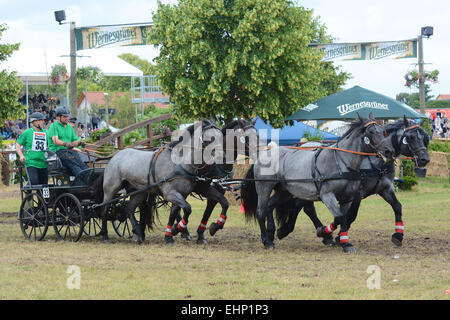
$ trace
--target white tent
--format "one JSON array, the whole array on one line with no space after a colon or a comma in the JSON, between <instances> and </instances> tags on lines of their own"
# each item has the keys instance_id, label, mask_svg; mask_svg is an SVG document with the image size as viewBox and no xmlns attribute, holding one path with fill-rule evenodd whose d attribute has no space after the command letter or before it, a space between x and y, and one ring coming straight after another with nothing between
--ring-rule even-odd
<instances>
[{"instance_id":1,"label":"white tent","mask_svg":"<svg viewBox=\"0 0 450 320\"><path fill-rule=\"evenodd\" d=\"M24 48L18 50L6 61L0 67L9 71L16 71L19 79L30 85L38 84L45 85L50 83L49 76L54 65L59 64L65 64L68 71L70 74L70 59L68 50L58 49L28 48ZM88 66L97 67L102 71L105 76L142 76L143 72L120 58L104 50L87 50L77 51L77 67L83 67Z\"/></svg>"},{"instance_id":2,"label":"white tent","mask_svg":"<svg viewBox=\"0 0 450 320\"><path fill-rule=\"evenodd\" d=\"M59 64L64 64L70 75L70 59L69 52L63 49L24 48L17 51L5 62L0 65L0 69L7 69L9 72L16 71L19 79L25 83L27 109L28 107L28 85L50 85L51 81L49 78L53 66ZM105 76L118 76L139 77L143 77L143 72L125 61L105 50L98 50L83 50L77 51L77 57L76 61L77 67L83 67L90 66L99 68ZM66 86L66 98L68 102L69 90L68 83ZM28 111L27 113L27 125L28 123ZM85 115L83 122L86 122Z\"/></svg>"}]
</instances>

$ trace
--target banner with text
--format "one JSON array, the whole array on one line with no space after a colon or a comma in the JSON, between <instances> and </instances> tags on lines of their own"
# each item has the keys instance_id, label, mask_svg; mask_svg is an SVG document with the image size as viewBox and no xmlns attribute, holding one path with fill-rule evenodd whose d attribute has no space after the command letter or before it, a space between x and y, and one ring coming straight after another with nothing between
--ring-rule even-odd
<instances>
[{"instance_id":1,"label":"banner with text","mask_svg":"<svg viewBox=\"0 0 450 320\"><path fill-rule=\"evenodd\" d=\"M410 39L412 40L396 41L361 43L337 43L310 45L324 52L323 61L334 61L357 60L371 60L390 59L413 58L417 58L417 39Z\"/></svg>"},{"instance_id":2,"label":"banner with text","mask_svg":"<svg viewBox=\"0 0 450 320\"><path fill-rule=\"evenodd\" d=\"M152 25L137 25L115 26L103 26L93 27L75 28L76 46L76 50L93 49L119 46L142 45L147 45L147 39L149 31Z\"/></svg>"}]
</instances>

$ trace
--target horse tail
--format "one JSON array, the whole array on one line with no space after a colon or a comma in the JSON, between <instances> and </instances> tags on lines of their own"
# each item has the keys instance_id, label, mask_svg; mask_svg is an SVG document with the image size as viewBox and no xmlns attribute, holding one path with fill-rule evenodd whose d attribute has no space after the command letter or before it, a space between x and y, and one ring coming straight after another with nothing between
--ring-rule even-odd
<instances>
[{"instance_id":1,"label":"horse tail","mask_svg":"<svg viewBox=\"0 0 450 320\"><path fill-rule=\"evenodd\" d=\"M149 230L153 230L154 223L156 217L159 221L158 209L156 200L154 195L149 194L147 199L142 205L141 203L140 210L141 214L144 214L144 221Z\"/></svg>"},{"instance_id":2,"label":"horse tail","mask_svg":"<svg viewBox=\"0 0 450 320\"><path fill-rule=\"evenodd\" d=\"M246 219L249 220L253 219L257 219L256 211L258 198L255 185L255 181L252 180L248 181L244 181L241 187L241 200L242 206L244 210ZM254 165L252 165L247 172L245 179L254 179Z\"/></svg>"},{"instance_id":3,"label":"horse tail","mask_svg":"<svg viewBox=\"0 0 450 320\"><path fill-rule=\"evenodd\" d=\"M292 216L296 214L299 210L299 206L298 199L293 198L275 207L275 214L278 226L281 228L282 227L288 222L290 216Z\"/></svg>"}]
</instances>

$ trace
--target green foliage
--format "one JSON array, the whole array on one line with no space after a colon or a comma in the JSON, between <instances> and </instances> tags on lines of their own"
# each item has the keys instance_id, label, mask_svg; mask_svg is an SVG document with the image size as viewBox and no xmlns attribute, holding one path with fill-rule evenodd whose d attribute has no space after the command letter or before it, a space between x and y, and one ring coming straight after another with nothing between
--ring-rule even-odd
<instances>
[{"instance_id":1,"label":"green foliage","mask_svg":"<svg viewBox=\"0 0 450 320\"><path fill-rule=\"evenodd\" d=\"M23 84L16 76L16 72L9 73L7 70L0 70L0 121L2 124L5 119L14 119L22 115L25 108L23 105L18 102L19 97ZM15 44L0 44L0 62L5 61L19 48L19 43ZM3 32L7 30L6 24L0 24L0 41L2 36Z\"/></svg>"},{"instance_id":2,"label":"green foliage","mask_svg":"<svg viewBox=\"0 0 450 320\"><path fill-rule=\"evenodd\" d=\"M450 142L437 140L432 139L434 140L430 140L430 142L428 148L429 151L436 151L441 152L450 153Z\"/></svg>"},{"instance_id":3,"label":"green foliage","mask_svg":"<svg viewBox=\"0 0 450 320\"><path fill-rule=\"evenodd\" d=\"M53 66L52 67L52 68L50 76L51 82L53 86L59 86L60 82L64 82L68 80L69 79L69 75L66 67L65 64L57 64Z\"/></svg>"},{"instance_id":4,"label":"green foliage","mask_svg":"<svg viewBox=\"0 0 450 320\"><path fill-rule=\"evenodd\" d=\"M115 91L121 91L121 92L125 91L129 91L131 87L131 78L129 77L117 76L105 76L104 81L104 85L101 90L108 91L108 92Z\"/></svg>"},{"instance_id":5,"label":"green foliage","mask_svg":"<svg viewBox=\"0 0 450 320\"><path fill-rule=\"evenodd\" d=\"M420 106L420 97L419 92L416 92L410 93L403 92L396 95L396 100L404 103L414 108L419 108ZM429 84L425 84L424 87L425 98L426 106L427 108L430 102L434 95L430 95L431 91L432 91Z\"/></svg>"},{"instance_id":6,"label":"green foliage","mask_svg":"<svg viewBox=\"0 0 450 320\"><path fill-rule=\"evenodd\" d=\"M426 108L435 109L437 109L450 108L450 101L448 100L434 100L432 101L427 101L426 106Z\"/></svg>"},{"instance_id":7,"label":"green foliage","mask_svg":"<svg viewBox=\"0 0 450 320\"><path fill-rule=\"evenodd\" d=\"M97 84L100 84L103 80L104 76L101 70L97 67L89 66L85 66L87 67L83 67L77 68L75 75L78 79L85 81L87 80Z\"/></svg>"},{"instance_id":8,"label":"green foliage","mask_svg":"<svg viewBox=\"0 0 450 320\"><path fill-rule=\"evenodd\" d=\"M144 75L153 75L154 73L154 67L155 67L152 63L147 60L140 58L136 55L134 55L129 53L125 53L120 55L119 56L119 57L142 71Z\"/></svg>"},{"instance_id":9,"label":"green foliage","mask_svg":"<svg viewBox=\"0 0 450 320\"><path fill-rule=\"evenodd\" d=\"M112 131L108 128L104 128L102 129L98 129L91 131L91 132L88 139L85 140L90 143L100 140L102 136L106 133L110 133Z\"/></svg>"},{"instance_id":10,"label":"green foliage","mask_svg":"<svg viewBox=\"0 0 450 320\"><path fill-rule=\"evenodd\" d=\"M416 177L415 170L415 165L413 161L411 160L402 160L401 163L401 167L403 171L403 176L402 178L403 182L398 185L399 189L407 191L407 190L411 190L413 186L418 184Z\"/></svg>"},{"instance_id":11,"label":"green foliage","mask_svg":"<svg viewBox=\"0 0 450 320\"><path fill-rule=\"evenodd\" d=\"M129 90L122 96L117 96L111 101L109 101L109 108L116 108L116 113L110 117L110 121L114 123L113 126L120 128L123 128L136 122L135 105L133 105L130 98L131 94Z\"/></svg>"},{"instance_id":12,"label":"green foliage","mask_svg":"<svg viewBox=\"0 0 450 320\"><path fill-rule=\"evenodd\" d=\"M319 130L317 130L316 133L310 133L309 131L305 131L305 132L302 137L306 138L309 141L319 141L324 140L324 135L319 132Z\"/></svg>"},{"instance_id":13,"label":"green foliage","mask_svg":"<svg viewBox=\"0 0 450 320\"><path fill-rule=\"evenodd\" d=\"M404 182L399 184L399 189L406 191L411 190L413 186L417 185L418 183L417 179L415 177L411 176L406 176L402 178Z\"/></svg>"},{"instance_id":14,"label":"green foliage","mask_svg":"<svg viewBox=\"0 0 450 320\"><path fill-rule=\"evenodd\" d=\"M415 165L413 161L411 160L402 160L401 163L401 168L403 168L403 175L404 177L407 176L415 177L415 170L414 172Z\"/></svg>"},{"instance_id":15,"label":"green foliage","mask_svg":"<svg viewBox=\"0 0 450 320\"><path fill-rule=\"evenodd\" d=\"M437 83L438 81L439 72L438 70L428 71L424 71L422 76L419 74L418 70L414 70L407 72L404 77L406 81L405 86L409 87L408 88L412 87L419 88L419 79L422 77L426 83L427 80L428 81L433 83Z\"/></svg>"},{"instance_id":16,"label":"green foliage","mask_svg":"<svg viewBox=\"0 0 450 320\"><path fill-rule=\"evenodd\" d=\"M428 136L431 136L432 135L431 126L431 120L429 119L425 119L421 125L422 128L427 132Z\"/></svg>"},{"instance_id":17,"label":"green foliage","mask_svg":"<svg viewBox=\"0 0 450 320\"><path fill-rule=\"evenodd\" d=\"M134 143L143 139L144 139L144 135L143 137L138 131L133 131L124 135L123 140L124 146L128 146L133 144Z\"/></svg>"},{"instance_id":18,"label":"green foliage","mask_svg":"<svg viewBox=\"0 0 450 320\"><path fill-rule=\"evenodd\" d=\"M225 1L203 0L194 1L180 0L177 5L166 5L159 2L157 12L153 15L154 25L150 33L149 42L160 47L160 55L155 59L156 63L155 71L164 90L175 102L176 115L182 117L206 118L210 117L228 119L238 116L249 118L259 115L263 120L268 120L273 126L283 126L285 117L293 113L303 106L338 90L344 84L349 75L340 71L330 63L321 62L322 54L319 50L308 46L311 42L330 42L331 38L325 34L325 28L313 15L312 11L299 7L295 7L289 0L245 0Z\"/></svg>"},{"instance_id":19,"label":"green foliage","mask_svg":"<svg viewBox=\"0 0 450 320\"><path fill-rule=\"evenodd\" d=\"M154 135L165 134L166 137L159 139L155 140L154 143L155 146L169 142L171 137L171 133L178 128L177 118L172 117L172 118L153 124L152 128ZM171 105L166 108L158 108L151 104L144 111L144 116L138 114L138 122L165 114L168 114L173 112ZM144 128L142 128L142 136L143 134Z\"/></svg>"}]
</instances>

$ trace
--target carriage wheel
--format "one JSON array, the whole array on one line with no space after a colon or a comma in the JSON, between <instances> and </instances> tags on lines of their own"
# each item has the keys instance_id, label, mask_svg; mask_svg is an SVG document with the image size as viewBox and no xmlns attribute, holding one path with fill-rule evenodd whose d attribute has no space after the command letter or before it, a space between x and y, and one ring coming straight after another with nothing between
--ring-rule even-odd
<instances>
[{"instance_id":1,"label":"carriage wheel","mask_svg":"<svg viewBox=\"0 0 450 320\"><path fill-rule=\"evenodd\" d=\"M84 222L84 230L83 230L85 234L91 237L94 237L99 235L101 231L101 227L102 223L101 218L92 218Z\"/></svg>"},{"instance_id":2,"label":"carriage wheel","mask_svg":"<svg viewBox=\"0 0 450 320\"><path fill-rule=\"evenodd\" d=\"M127 239L131 239L133 235L131 222L128 218L123 221L115 220L112 221L112 224L113 228L118 235L123 238ZM139 206L138 206L135 211L135 216L138 221L140 221L140 211Z\"/></svg>"},{"instance_id":3,"label":"carriage wheel","mask_svg":"<svg viewBox=\"0 0 450 320\"><path fill-rule=\"evenodd\" d=\"M54 229L56 234L59 239L72 241L75 242L79 240L84 230L84 221L83 210L77 197L69 193L64 193L56 198L53 208L52 220Z\"/></svg>"},{"instance_id":4,"label":"carriage wheel","mask_svg":"<svg viewBox=\"0 0 450 320\"><path fill-rule=\"evenodd\" d=\"M99 236L101 232L102 220L100 216L101 214L100 208L96 208L94 209L90 208L87 206L83 206L84 220L84 230L83 230L85 234L91 237Z\"/></svg>"},{"instance_id":5,"label":"carriage wheel","mask_svg":"<svg viewBox=\"0 0 450 320\"><path fill-rule=\"evenodd\" d=\"M48 217L48 210L46 205L42 197L37 193L31 193L26 196L22 202L20 207L19 214L19 221L21 230L26 239L34 241L38 241L42 240L45 236L48 229L49 220Z\"/></svg>"}]
</instances>

